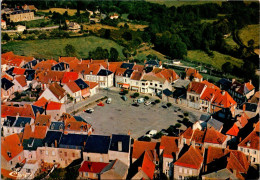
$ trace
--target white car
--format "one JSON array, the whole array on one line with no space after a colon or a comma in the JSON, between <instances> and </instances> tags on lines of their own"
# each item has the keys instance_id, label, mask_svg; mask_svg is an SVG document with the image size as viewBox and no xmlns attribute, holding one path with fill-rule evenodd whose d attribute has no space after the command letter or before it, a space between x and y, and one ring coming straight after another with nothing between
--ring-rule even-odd
<instances>
[{"instance_id":1,"label":"white car","mask_svg":"<svg viewBox=\"0 0 260 180\"><path fill-rule=\"evenodd\" d=\"M151 102L150 101L146 101L144 104L147 106L151 104Z\"/></svg>"},{"instance_id":2,"label":"white car","mask_svg":"<svg viewBox=\"0 0 260 180\"><path fill-rule=\"evenodd\" d=\"M150 137L152 137L156 135L157 134L157 130L150 130L148 134L145 136Z\"/></svg>"},{"instance_id":3,"label":"white car","mask_svg":"<svg viewBox=\"0 0 260 180\"><path fill-rule=\"evenodd\" d=\"M92 108L90 108L85 111L86 113L90 113L94 112L94 109Z\"/></svg>"},{"instance_id":4,"label":"white car","mask_svg":"<svg viewBox=\"0 0 260 180\"><path fill-rule=\"evenodd\" d=\"M136 101L138 101L139 104L140 102L140 104L144 102L144 98L140 98Z\"/></svg>"},{"instance_id":5,"label":"white car","mask_svg":"<svg viewBox=\"0 0 260 180\"><path fill-rule=\"evenodd\" d=\"M106 102L108 104L110 104L112 100L111 98L108 98Z\"/></svg>"}]
</instances>

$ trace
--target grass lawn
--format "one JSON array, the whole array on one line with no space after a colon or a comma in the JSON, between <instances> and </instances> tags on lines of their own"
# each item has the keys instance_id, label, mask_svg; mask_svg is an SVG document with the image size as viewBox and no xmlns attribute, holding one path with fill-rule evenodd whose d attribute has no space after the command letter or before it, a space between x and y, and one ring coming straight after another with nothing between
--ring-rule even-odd
<instances>
[{"instance_id":1,"label":"grass lawn","mask_svg":"<svg viewBox=\"0 0 260 180\"><path fill-rule=\"evenodd\" d=\"M103 29L118 30L119 28L107 25L99 24L100 23L96 24L89 24L91 25L87 24L84 24L83 26L83 30L90 30L94 32L99 30L102 29Z\"/></svg>"},{"instance_id":2,"label":"grass lawn","mask_svg":"<svg viewBox=\"0 0 260 180\"><path fill-rule=\"evenodd\" d=\"M183 1L175 0L145 0L152 3L154 3L163 4L167 6L168 7L174 6L177 7L184 5L196 5L208 3L217 3L221 5L223 3L220 1L208 1L200 0L196 1L192 0L184 0L186 1L182 0Z\"/></svg>"},{"instance_id":3,"label":"grass lawn","mask_svg":"<svg viewBox=\"0 0 260 180\"><path fill-rule=\"evenodd\" d=\"M201 24L204 23L212 23L218 21L218 19L201 19Z\"/></svg>"},{"instance_id":4,"label":"grass lawn","mask_svg":"<svg viewBox=\"0 0 260 180\"><path fill-rule=\"evenodd\" d=\"M222 54L216 51L213 51L214 56L213 57L207 56L209 55L204 52L199 50L189 50L187 56L188 59L192 61L203 62L201 63L209 64L216 68L217 69L221 70L222 65L226 62L229 62L234 65L241 66L243 63L244 62L240 59L235 58L231 56Z\"/></svg>"},{"instance_id":5,"label":"grass lawn","mask_svg":"<svg viewBox=\"0 0 260 180\"><path fill-rule=\"evenodd\" d=\"M42 19L37 19L39 20L25 21L19 23L28 26L26 27L32 28L37 27L41 27L41 23L45 23L44 27L48 27L56 25L50 20Z\"/></svg>"},{"instance_id":6,"label":"grass lawn","mask_svg":"<svg viewBox=\"0 0 260 180\"><path fill-rule=\"evenodd\" d=\"M87 58L88 56L89 51L93 51L94 50L99 46L109 51L111 47L112 47L116 48L119 53L119 58L123 58L124 57L122 53L122 51L123 47L111 40L108 40L101 38L93 36L89 36L87 37L69 38L59 39L37 40L20 41L14 42L10 42L6 44L2 45L2 50L12 51L16 54L21 55L32 56L40 58L51 58L58 59L59 56L64 56L66 55L64 49L67 44L69 44L73 45L76 49L78 54L78 58Z\"/></svg>"},{"instance_id":7,"label":"grass lawn","mask_svg":"<svg viewBox=\"0 0 260 180\"><path fill-rule=\"evenodd\" d=\"M43 12L48 13L49 11L54 12L54 11L60 13L60 14L64 14L67 9L63 8L49 8L51 9L41 10L37 11L39 12ZM75 9L68 9L68 15L71 16L76 15L74 14L78 11ZM82 11L81 9L80 13L84 13L86 11Z\"/></svg>"},{"instance_id":8,"label":"grass lawn","mask_svg":"<svg viewBox=\"0 0 260 180\"><path fill-rule=\"evenodd\" d=\"M138 52L136 56L134 56L134 59L144 60L148 58L146 56L150 55L154 55L158 57L159 60L166 60L165 56L159 52L152 49L148 49L150 50L143 50L145 51Z\"/></svg>"},{"instance_id":9,"label":"grass lawn","mask_svg":"<svg viewBox=\"0 0 260 180\"><path fill-rule=\"evenodd\" d=\"M255 47L259 46L259 24L255 24L253 25L249 25L240 30L238 34L243 44L247 46L248 45L248 41L252 39L253 39L255 43L254 46Z\"/></svg>"},{"instance_id":10,"label":"grass lawn","mask_svg":"<svg viewBox=\"0 0 260 180\"><path fill-rule=\"evenodd\" d=\"M143 25L139 24L129 23L127 21L127 23L129 27L129 29L134 30L132 31L137 31L139 29L141 31L145 30L143 29L149 26L147 25ZM126 25L125 24L125 22L121 22L119 23L118 23L117 27L118 25L118 27Z\"/></svg>"},{"instance_id":11,"label":"grass lawn","mask_svg":"<svg viewBox=\"0 0 260 180\"><path fill-rule=\"evenodd\" d=\"M224 39L227 44L233 48L238 47L238 44L234 41L232 36L227 37L229 38Z\"/></svg>"}]
</instances>

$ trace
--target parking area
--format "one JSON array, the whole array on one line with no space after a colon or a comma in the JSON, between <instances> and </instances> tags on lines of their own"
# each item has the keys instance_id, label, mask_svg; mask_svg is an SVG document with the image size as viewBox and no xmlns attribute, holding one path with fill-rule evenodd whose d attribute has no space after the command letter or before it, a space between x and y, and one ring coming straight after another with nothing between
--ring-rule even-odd
<instances>
[{"instance_id":1,"label":"parking area","mask_svg":"<svg viewBox=\"0 0 260 180\"><path fill-rule=\"evenodd\" d=\"M154 129L158 131L158 132L162 129L167 129L171 125L175 125L178 121L183 119L181 117L185 111L189 112L189 117L191 122L193 122L201 116L202 112L195 111L191 113L188 108L183 108L179 111L173 111L179 109L179 107L173 105L166 109L161 106L167 103L160 102L159 104L146 106L142 103L139 107L132 106L133 99L129 97L130 93L125 96L129 99L127 101L123 101L119 93L111 90L108 94L108 97L112 98L111 104L106 104L103 107L99 106L94 107L94 112L90 114L83 112L77 113L82 117L92 124L94 129L94 134L110 135L114 133L121 134L126 134L130 131L132 137L137 138L143 135L148 131ZM181 129L187 129L182 123ZM104 95L107 95L107 92L101 91Z\"/></svg>"}]
</instances>

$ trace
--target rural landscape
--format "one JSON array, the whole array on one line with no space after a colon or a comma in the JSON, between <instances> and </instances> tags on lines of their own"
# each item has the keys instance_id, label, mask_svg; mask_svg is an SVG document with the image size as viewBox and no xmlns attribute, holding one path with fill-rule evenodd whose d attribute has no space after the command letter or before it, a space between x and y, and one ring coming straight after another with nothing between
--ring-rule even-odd
<instances>
[{"instance_id":1,"label":"rural landscape","mask_svg":"<svg viewBox=\"0 0 260 180\"><path fill-rule=\"evenodd\" d=\"M176 0L104 1L31 1L3 0L1 6L1 179L171 179L258 179L260 159L259 110L259 78L260 74L259 61L260 46L259 41L259 1L180 1Z\"/></svg>"}]
</instances>

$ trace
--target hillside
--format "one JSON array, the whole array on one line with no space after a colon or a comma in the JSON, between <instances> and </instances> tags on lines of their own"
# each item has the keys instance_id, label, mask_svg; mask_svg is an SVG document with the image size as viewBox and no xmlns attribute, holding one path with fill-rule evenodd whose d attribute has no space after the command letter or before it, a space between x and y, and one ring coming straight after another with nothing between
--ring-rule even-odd
<instances>
[{"instance_id":1,"label":"hillside","mask_svg":"<svg viewBox=\"0 0 260 180\"><path fill-rule=\"evenodd\" d=\"M101 38L93 36L87 36L89 37L69 38L59 39L37 40L20 41L12 42L2 45L2 50L11 51L12 51L16 54L21 55L32 56L40 58L53 58L58 59L59 56L64 56L66 55L64 49L67 44L71 44L72 45L76 48L78 55L78 57L88 57L89 53L89 51L93 51L94 50L98 47L102 47L104 49L108 49L109 51L111 47L112 47L116 48L119 53L119 58L123 58L124 57L122 53L122 51L123 47L111 40L108 40Z\"/></svg>"},{"instance_id":2,"label":"hillside","mask_svg":"<svg viewBox=\"0 0 260 180\"><path fill-rule=\"evenodd\" d=\"M174 6L176 7L184 5L196 5L208 3L216 3L220 4L223 2L219 1L206 1L200 0L196 1L192 0L181 1L177 0L145 0L152 3L154 3L163 4L167 6L168 7Z\"/></svg>"},{"instance_id":3,"label":"hillside","mask_svg":"<svg viewBox=\"0 0 260 180\"><path fill-rule=\"evenodd\" d=\"M255 24L253 25L249 25L241 29L238 34L240 39L241 39L242 43L247 46L248 45L248 41L252 39L253 39L255 43L254 42L254 47L260 46L259 45L259 24Z\"/></svg>"}]
</instances>

